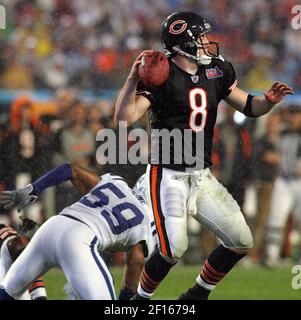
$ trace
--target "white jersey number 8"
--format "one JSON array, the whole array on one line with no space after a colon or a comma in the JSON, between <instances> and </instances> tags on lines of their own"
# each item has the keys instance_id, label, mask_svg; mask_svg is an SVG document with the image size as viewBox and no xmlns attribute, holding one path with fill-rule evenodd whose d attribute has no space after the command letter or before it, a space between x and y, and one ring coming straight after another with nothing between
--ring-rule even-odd
<instances>
[{"instance_id":1,"label":"white jersey number 8","mask_svg":"<svg viewBox=\"0 0 301 320\"><path fill-rule=\"evenodd\" d=\"M192 130L196 132L203 130L206 124L207 118L207 94L205 90L201 88L193 88L189 93L189 101L191 110L189 125ZM201 119L200 124L197 124L196 121L198 115L201 115ZM199 100L197 100L198 95L199 96Z\"/></svg>"}]
</instances>

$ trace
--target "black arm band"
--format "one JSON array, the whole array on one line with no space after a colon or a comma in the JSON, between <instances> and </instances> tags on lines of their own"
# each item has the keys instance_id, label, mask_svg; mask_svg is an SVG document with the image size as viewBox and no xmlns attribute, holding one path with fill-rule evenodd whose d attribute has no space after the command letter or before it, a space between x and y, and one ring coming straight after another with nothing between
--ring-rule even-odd
<instances>
[{"instance_id":1,"label":"black arm band","mask_svg":"<svg viewBox=\"0 0 301 320\"><path fill-rule=\"evenodd\" d=\"M252 100L254 97L253 95L249 94L248 93L247 101L243 111L243 113L246 117L250 117L255 118L259 116L254 115L252 111Z\"/></svg>"}]
</instances>

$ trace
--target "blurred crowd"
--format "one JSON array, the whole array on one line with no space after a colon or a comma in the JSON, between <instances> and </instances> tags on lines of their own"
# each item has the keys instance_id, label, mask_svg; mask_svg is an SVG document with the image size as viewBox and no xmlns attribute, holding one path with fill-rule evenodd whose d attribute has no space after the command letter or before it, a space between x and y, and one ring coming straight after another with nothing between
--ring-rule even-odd
<instances>
[{"instance_id":1,"label":"blurred crowd","mask_svg":"<svg viewBox=\"0 0 301 320\"><path fill-rule=\"evenodd\" d=\"M201 14L212 24L213 30L211 37L220 42L221 52L225 58L231 59L238 72L240 86L247 89L262 90L266 89L272 81L280 79L297 90L301 88L301 38L298 30L294 30L291 25L292 14L291 9L298 0L257 0L249 1L227 0L223 1L215 0L93 0L86 1L69 0L4 0L8 23L7 30L1 31L0 42L0 87L10 89L31 88L41 88L54 89L71 86L83 89L100 90L104 88L117 88L121 85L134 58L144 49L162 49L160 42L160 32L162 21L167 15L176 10L192 10Z\"/></svg>"},{"instance_id":2,"label":"blurred crowd","mask_svg":"<svg viewBox=\"0 0 301 320\"><path fill-rule=\"evenodd\" d=\"M116 129L113 122L114 100L100 99L89 101L82 98L81 90L119 89L127 75L132 62L141 50L150 48L161 49L159 38L163 18L175 10L192 10L202 13L212 24L214 32L211 36L220 42L222 54L230 58L237 70L240 86L248 90L265 90L275 80L285 81L297 91L301 89L301 33L290 28L291 8L296 1L278 0L267 1L167 0L91 0L87 1L65 0L7 0L3 2L7 9L8 27L0 35L0 89L53 89L53 98L46 102L38 101L28 95L17 97L6 109L3 103L0 109L0 190L22 187L55 166L66 161L75 161L100 173L108 172L123 175L131 187L145 170L145 166L121 165L110 165L100 166L95 157L99 144L96 140L97 131L104 128ZM214 138L212 171L227 188L242 208L252 228L255 246L249 257L250 263L264 263L271 267L278 265L283 257L301 257L301 107L296 105L283 105L269 115L256 120L243 118L227 105L222 103ZM41 222L49 215L56 213L79 198L79 194L67 183L35 203L36 209L31 206L30 213L40 215ZM201 254L204 258L217 243L214 237L190 221L189 225L191 254L185 256L186 262L198 262ZM255 190L256 207L251 215L248 209L248 202L250 186ZM0 219L10 218L14 224L14 216L0 208ZM134 125L147 128L147 118Z\"/></svg>"}]
</instances>

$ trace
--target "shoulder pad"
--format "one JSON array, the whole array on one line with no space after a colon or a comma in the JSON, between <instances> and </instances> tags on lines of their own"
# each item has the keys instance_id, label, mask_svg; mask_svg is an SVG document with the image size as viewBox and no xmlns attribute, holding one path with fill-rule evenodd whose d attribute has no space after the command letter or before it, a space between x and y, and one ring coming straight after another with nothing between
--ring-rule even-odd
<instances>
[{"instance_id":1,"label":"shoulder pad","mask_svg":"<svg viewBox=\"0 0 301 320\"><path fill-rule=\"evenodd\" d=\"M120 180L125 182L124 178L123 178L120 176L109 173L107 173L101 176L101 180L105 181L108 180Z\"/></svg>"}]
</instances>

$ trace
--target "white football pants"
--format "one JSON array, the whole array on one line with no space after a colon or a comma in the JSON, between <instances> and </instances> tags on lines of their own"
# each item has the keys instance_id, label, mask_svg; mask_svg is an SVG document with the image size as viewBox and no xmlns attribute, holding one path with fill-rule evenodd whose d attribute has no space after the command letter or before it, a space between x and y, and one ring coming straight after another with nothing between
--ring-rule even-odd
<instances>
[{"instance_id":1,"label":"white football pants","mask_svg":"<svg viewBox=\"0 0 301 320\"><path fill-rule=\"evenodd\" d=\"M115 300L115 293L113 283L113 279L106 265L97 250L99 242L95 235L90 228L83 223L61 215L52 217L40 227L26 248L12 265L0 286L6 290L13 298L18 299L30 285L33 280L43 275L52 267L58 267L62 269L74 294L78 299L85 300Z\"/></svg>"},{"instance_id":2,"label":"white football pants","mask_svg":"<svg viewBox=\"0 0 301 320\"><path fill-rule=\"evenodd\" d=\"M220 239L224 246L230 249L240 249L251 248L253 244L251 232L237 203L222 184L211 174L209 168L191 173L172 170L153 165L148 167L146 175L146 181L148 181L148 194L152 207L158 234L160 240L161 252L165 255L174 258L178 258L182 257L188 247L187 224L187 213L192 215L195 219L211 231Z\"/></svg>"}]
</instances>

